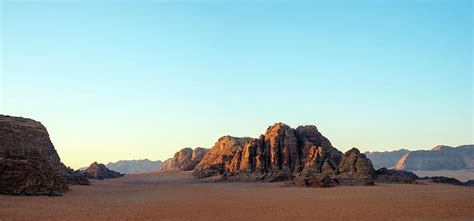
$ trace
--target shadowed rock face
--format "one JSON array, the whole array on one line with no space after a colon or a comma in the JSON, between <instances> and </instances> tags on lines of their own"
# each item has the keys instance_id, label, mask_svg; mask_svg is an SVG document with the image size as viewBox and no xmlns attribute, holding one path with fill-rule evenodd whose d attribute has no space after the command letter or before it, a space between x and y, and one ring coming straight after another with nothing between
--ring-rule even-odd
<instances>
[{"instance_id":1,"label":"shadowed rock face","mask_svg":"<svg viewBox=\"0 0 474 221\"><path fill-rule=\"evenodd\" d=\"M201 161L208 149L198 147L194 149L194 150L190 148L185 148L175 153L174 157L167 160L163 163L159 169L160 170L180 170L185 171L194 170L195 166Z\"/></svg>"},{"instance_id":2,"label":"shadowed rock face","mask_svg":"<svg viewBox=\"0 0 474 221\"><path fill-rule=\"evenodd\" d=\"M50 140L46 128L39 122L29 119L0 115L0 193L7 194L26 194L30 195L43 194L49 194L55 192L62 192L68 189L63 177L66 168L61 164L60 159L53 145Z\"/></svg>"},{"instance_id":3,"label":"shadowed rock face","mask_svg":"<svg viewBox=\"0 0 474 221\"><path fill-rule=\"evenodd\" d=\"M100 164L96 162L93 162L85 171L86 177L90 179L101 179L99 180L106 179L116 178L119 177L124 176L124 174L119 173L115 171L109 170L104 164Z\"/></svg>"},{"instance_id":4,"label":"shadowed rock face","mask_svg":"<svg viewBox=\"0 0 474 221\"><path fill-rule=\"evenodd\" d=\"M369 185L373 184L374 169L370 161L356 149L352 149L344 155L332 146L328 139L321 135L315 126L301 126L294 129L282 123L277 123L267 129L266 133L257 139L249 138L239 138L228 136L221 137L197 166L193 174L198 178L203 178L218 175L226 177L240 177L247 179L274 181L288 180L300 176L305 176L299 183L306 186L330 186L337 182L346 185ZM322 174L326 175L333 180L329 181Z\"/></svg>"}]
</instances>

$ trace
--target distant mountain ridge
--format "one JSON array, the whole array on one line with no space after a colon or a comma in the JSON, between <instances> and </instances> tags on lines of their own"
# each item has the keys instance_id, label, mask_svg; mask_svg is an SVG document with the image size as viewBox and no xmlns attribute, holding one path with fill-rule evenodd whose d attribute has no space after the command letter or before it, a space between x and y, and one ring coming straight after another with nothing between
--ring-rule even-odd
<instances>
[{"instance_id":1,"label":"distant mountain ridge","mask_svg":"<svg viewBox=\"0 0 474 221\"><path fill-rule=\"evenodd\" d=\"M408 152L410 151L406 149L401 149L399 150L391 151L377 152L379 151L369 152L365 152L366 156L372 161L374 168L378 169L383 167L390 168L394 167L395 164L399 161L402 156Z\"/></svg>"},{"instance_id":2,"label":"distant mountain ridge","mask_svg":"<svg viewBox=\"0 0 474 221\"><path fill-rule=\"evenodd\" d=\"M157 171L160 166L161 166L163 162L159 160L157 161L152 161L148 159L145 159L141 160L122 160L115 162L110 162L105 166L110 169L118 172L127 174L138 173L143 173Z\"/></svg>"},{"instance_id":3,"label":"distant mountain ridge","mask_svg":"<svg viewBox=\"0 0 474 221\"><path fill-rule=\"evenodd\" d=\"M403 149L394 151L382 152L366 152L367 157L372 161L376 168L381 167L394 168L398 170L423 171L448 170L453 170L474 169L474 145L465 145L454 147L443 145L439 145L429 150L424 150L410 151ZM398 160L394 161L397 158L398 156Z\"/></svg>"}]
</instances>

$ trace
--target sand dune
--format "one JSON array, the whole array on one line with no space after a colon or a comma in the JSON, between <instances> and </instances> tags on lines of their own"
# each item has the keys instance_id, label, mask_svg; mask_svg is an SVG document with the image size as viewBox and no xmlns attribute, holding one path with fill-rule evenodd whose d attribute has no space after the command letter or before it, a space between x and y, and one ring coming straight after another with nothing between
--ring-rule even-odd
<instances>
[{"instance_id":1,"label":"sand dune","mask_svg":"<svg viewBox=\"0 0 474 221\"><path fill-rule=\"evenodd\" d=\"M34 197L0 196L0 220L134 220L140 219L147 220L349 220L411 220L474 220L474 188L431 183L424 185L379 184L375 186L355 187L345 186L323 189L292 187L283 187L285 183L200 183L185 172L161 172L155 173L130 175L112 180L94 181L91 186L72 186L72 190L61 197Z\"/></svg>"}]
</instances>

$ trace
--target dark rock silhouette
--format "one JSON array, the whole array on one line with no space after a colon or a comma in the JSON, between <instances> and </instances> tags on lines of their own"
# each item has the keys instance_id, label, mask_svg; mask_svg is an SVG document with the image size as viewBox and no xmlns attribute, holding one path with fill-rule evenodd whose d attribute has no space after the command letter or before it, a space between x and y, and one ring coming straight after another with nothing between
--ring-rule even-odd
<instances>
[{"instance_id":1,"label":"dark rock silhouette","mask_svg":"<svg viewBox=\"0 0 474 221\"><path fill-rule=\"evenodd\" d=\"M454 178L452 178L441 176L437 176L433 177L430 177L431 180L436 183L442 183L456 185L462 186L466 185L462 182Z\"/></svg>"},{"instance_id":2,"label":"dark rock silhouette","mask_svg":"<svg viewBox=\"0 0 474 221\"><path fill-rule=\"evenodd\" d=\"M474 180L470 180L464 183L465 186L474 187Z\"/></svg>"},{"instance_id":3,"label":"dark rock silhouette","mask_svg":"<svg viewBox=\"0 0 474 221\"><path fill-rule=\"evenodd\" d=\"M375 174L376 182L387 183L408 183L413 184L418 182L416 181L420 179L417 175L412 172L401 170L389 169L385 168L381 168L377 170L376 169Z\"/></svg>"},{"instance_id":4,"label":"dark rock silhouette","mask_svg":"<svg viewBox=\"0 0 474 221\"><path fill-rule=\"evenodd\" d=\"M39 195L41 194L56 195L68 190L66 183L63 178L63 174L66 169L62 163L54 147L49 138L49 135L45 127L39 122L30 119L0 115L0 193L5 194Z\"/></svg>"}]
</instances>

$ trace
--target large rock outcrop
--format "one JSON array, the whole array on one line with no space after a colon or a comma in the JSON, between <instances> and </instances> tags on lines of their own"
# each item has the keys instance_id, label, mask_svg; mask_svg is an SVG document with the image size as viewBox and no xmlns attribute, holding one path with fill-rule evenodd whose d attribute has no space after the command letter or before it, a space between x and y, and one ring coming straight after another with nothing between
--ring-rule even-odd
<instances>
[{"instance_id":1,"label":"large rock outcrop","mask_svg":"<svg viewBox=\"0 0 474 221\"><path fill-rule=\"evenodd\" d=\"M84 173L85 173L86 177L90 179L97 179L101 180L106 179L110 179L124 176L125 175L118 172L110 170L103 164L100 164L96 162L94 162L86 169Z\"/></svg>"},{"instance_id":2,"label":"large rock outcrop","mask_svg":"<svg viewBox=\"0 0 474 221\"><path fill-rule=\"evenodd\" d=\"M322 135L315 126L300 126L294 129L283 123L277 123L267 129L266 133L257 139L251 138L239 138L228 136L221 137L196 167L194 174L197 178L202 178L219 175L225 178L234 177L243 180L260 180L275 181L290 180L298 176L298 183L307 186L330 186L337 182L346 185L369 185L373 184L374 169L370 161L355 148L343 154L331 145L330 141Z\"/></svg>"},{"instance_id":3,"label":"large rock outcrop","mask_svg":"<svg viewBox=\"0 0 474 221\"><path fill-rule=\"evenodd\" d=\"M198 147L194 149L194 150L190 148L184 148L179 151L175 153L174 157L167 160L160 166L159 170L176 170L187 171L194 170L195 168L199 163L207 152L209 150L208 149L200 147Z\"/></svg>"},{"instance_id":4,"label":"large rock outcrop","mask_svg":"<svg viewBox=\"0 0 474 221\"><path fill-rule=\"evenodd\" d=\"M355 148L352 148L344 154L338 167L338 174L335 176L339 183L343 185L374 185L374 181L373 178L375 174L375 171L371 162L364 154L361 154L359 150Z\"/></svg>"},{"instance_id":5,"label":"large rock outcrop","mask_svg":"<svg viewBox=\"0 0 474 221\"><path fill-rule=\"evenodd\" d=\"M50 139L46 128L39 122L29 119L0 115L0 193L5 194L25 194L29 195L58 193L63 192L68 189L67 185L63 178L63 174L66 169L62 163Z\"/></svg>"},{"instance_id":6,"label":"large rock outcrop","mask_svg":"<svg viewBox=\"0 0 474 221\"><path fill-rule=\"evenodd\" d=\"M399 170L420 171L448 170L474 169L474 145L464 145L456 148L448 146L437 146L431 150L427 150L411 151L404 154L396 164L394 168Z\"/></svg>"}]
</instances>

